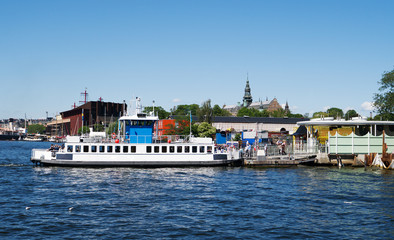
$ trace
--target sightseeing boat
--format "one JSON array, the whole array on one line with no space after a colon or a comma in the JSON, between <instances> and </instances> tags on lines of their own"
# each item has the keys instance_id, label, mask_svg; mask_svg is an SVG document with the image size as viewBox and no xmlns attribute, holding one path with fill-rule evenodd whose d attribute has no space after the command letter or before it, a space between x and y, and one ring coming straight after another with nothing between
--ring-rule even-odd
<instances>
[{"instance_id":1,"label":"sightseeing boat","mask_svg":"<svg viewBox=\"0 0 394 240\"><path fill-rule=\"evenodd\" d=\"M223 152L217 150L214 143L211 138L196 138L189 136L185 138L174 136L174 140L169 137L158 136L154 132L154 126L159 118L153 114L142 113L139 99L137 99L136 113L133 115L128 115L120 117L119 122L118 133L113 135L111 139L94 137L67 137L67 140L62 147L52 147L49 149L32 149L31 160L34 164L47 165L72 166L106 167L113 166L148 167L198 166L223 166L236 164L241 161L241 155L239 151L233 148L229 148Z\"/></svg>"}]
</instances>

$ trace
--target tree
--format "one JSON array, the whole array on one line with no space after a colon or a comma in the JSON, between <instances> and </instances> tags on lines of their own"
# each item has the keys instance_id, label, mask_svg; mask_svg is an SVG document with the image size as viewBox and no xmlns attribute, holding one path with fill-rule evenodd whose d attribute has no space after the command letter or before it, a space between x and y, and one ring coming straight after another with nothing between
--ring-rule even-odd
<instances>
[{"instance_id":1,"label":"tree","mask_svg":"<svg viewBox=\"0 0 394 240\"><path fill-rule=\"evenodd\" d=\"M213 115L216 116L232 116L232 114L228 111L224 109L222 109L219 105L215 104L213 108Z\"/></svg>"},{"instance_id":2,"label":"tree","mask_svg":"<svg viewBox=\"0 0 394 240\"><path fill-rule=\"evenodd\" d=\"M154 109L155 113L159 118L160 119L167 119L170 115L170 113L165 110L165 109L160 106L155 106ZM153 106L147 106L149 107L144 107L144 111L142 112L147 113L153 112Z\"/></svg>"},{"instance_id":3,"label":"tree","mask_svg":"<svg viewBox=\"0 0 394 240\"><path fill-rule=\"evenodd\" d=\"M327 112L328 113L330 117L334 117L334 119L337 118L342 118L343 116L343 110L338 108L333 107L333 108L328 109Z\"/></svg>"},{"instance_id":4,"label":"tree","mask_svg":"<svg viewBox=\"0 0 394 240\"><path fill-rule=\"evenodd\" d=\"M172 115L184 116L189 115L189 112L190 110L192 115L197 115L197 112L199 108L199 105L197 104L192 104L190 105L179 105L171 109Z\"/></svg>"},{"instance_id":5,"label":"tree","mask_svg":"<svg viewBox=\"0 0 394 240\"><path fill-rule=\"evenodd\" d=\"M93 127L93 131L96 132L103 132L104 130L104 126L101 124L94 124Z\"/></svg>"},{"instance_id":6,"label":"tree","mask_svg":"<svg viewBox=\"0 0 394 240\"><path fill-rule=\"evenodd\" d=\"M198 125L198 136L201 137L212 137L216 132L216 128L215 128L210 124L208 122L204 122Z\"/></svg>"},{"instance_id":7,"label":"tree","mask_svg":"<svg viewBox=\"0 0 394 240\"><path fill-rule=\"evenodd\" d=\"M46 128L44 128L46 127L40 124L33 124L28 126L27 127L27 132L31 134L42 134L44 133Z\"/></svg>"},{"instance_id":8,"label":"tree","mask_svg":"<svg viewBox=\"0 0 394 240\"><path fill-rule=\"evenodd\" d=\"M387 120L394 121L394 70L390 71L392 72L384 72L382 76L382 79L377 83L380 85L379 89L380 93L375 93L374 96L374 103L373 103L379 116L383 120Z\"/></svg>"},{"instance_id":9,"label":"tree","mask_svg":"<svg viewBox=\"0 0 394 240\"><path fill-rule=\"evenodd\" d=\"M90 133L90 131L89 127L85 126L81 127L78 129L78 134L80 135L88 133Z\"/></svg>"},{"instance_id":10,"label":"tree","mask_svg":"<svg viewBox=\"0 0 394 240\"><path fill-rule=\"evenodd\" d=\"M234 141L241 141L242 140L241 135L240 133L236 133L233 139L231 140Z\"/></svg>"},{"instance_id":11,"label":"tree","mask_svg":"<svg viewBox=\"0 0 394 240\"><path fill-rule=\"evenodd\" d=\"M327 117L330 115L328 113L320 111L321 112L315 112L312 117L312 118L316 118Z\"/></svg>"},{"instance_id":12,"label":"tree","mask_svg":"<svg viewBox=\"0 0 394 240\"><path fill-rule=\"evenodd\" d=\"M353 117L357 117L359 115L355 110L351 109L352 110L348 110L345 115L345 119L348 120L352 119Z\"/></svg>"},{"instance_id":13,"label":"tree","mask_svg":"<svg viewBox=\"0 0 394 240\"><path fill-rule=\"evenodd\" d=\"M117 134L118 130L118 121L110 123L106 131L107 135L110 136L111 136L112 132L113 133Z\"/></svg>"},{"instance_id":14,"label":"tree","mask_svg":"<svg viewBox=\"0 0 394 240\"><path fill-rule=\"evenodd\" d=\"M197 111L197 115L200 120L201 121L206 122L210 124L212 122L213 112L211 105L211 101L209 98L207 101L203 102L203 103L199 109Z\"/></svg>"}]
</instances>

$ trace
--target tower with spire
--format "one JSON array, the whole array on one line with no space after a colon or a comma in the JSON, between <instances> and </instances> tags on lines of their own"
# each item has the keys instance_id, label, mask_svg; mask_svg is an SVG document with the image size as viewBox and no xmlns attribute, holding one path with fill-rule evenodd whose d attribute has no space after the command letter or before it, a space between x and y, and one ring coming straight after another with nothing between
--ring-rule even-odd
<instances>
[{"instance_id":1,"label":"tower with spire","mask_svg":"<svg viewBox=\"0 0 394 240\"><path fill-rule=\"evenodd\" d=\"M248 107L252 102L253 101L252 99L251 90L249 84L248 76L247 74L247 79L246 84L245 91L243 99L243 105L244 107Z\"/></svg>"}]
</instances>

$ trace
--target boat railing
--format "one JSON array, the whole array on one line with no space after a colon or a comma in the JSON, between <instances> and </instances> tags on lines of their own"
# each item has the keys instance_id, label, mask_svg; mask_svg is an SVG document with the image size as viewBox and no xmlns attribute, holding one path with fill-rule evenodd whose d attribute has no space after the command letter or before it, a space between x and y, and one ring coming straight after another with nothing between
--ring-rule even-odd
<instances>
[{"instance_id":1,"label":"boat railing","mask_svg":"<svg viewBox=\"0 0 394 240\"><path fill-rule=\"evenodd\" d=\"M257 146L253 145L252 144L250 148L244 148L243 151L244 156L249 157L256 157L259 150L263 150L263 154L265 154L265 156L273 156L290 155L295 156L297 155L314 154L327 152L327 147L326 145L318 144L311 145L309 146L305 144L306 145L295 145L291 144L283 145L274 145L276 144L270 145L260 144Z\"/></svg>"},{"instance_id":2,"label":"boat railing","mask_svg":"<svg viewBox=\"0 0 394 240\"><path fill-rule=\"evenodd\" d=\"M112 138L108 139L104 139L102 140L103 142L114 143L118 142L123 143L134 143L138 144L151 143L190 143L191 141L191 136L189 135L162 135L158 136L146 135L138 135L134 136L124 135L113 135Z\"/></svg>"}]
</instances>

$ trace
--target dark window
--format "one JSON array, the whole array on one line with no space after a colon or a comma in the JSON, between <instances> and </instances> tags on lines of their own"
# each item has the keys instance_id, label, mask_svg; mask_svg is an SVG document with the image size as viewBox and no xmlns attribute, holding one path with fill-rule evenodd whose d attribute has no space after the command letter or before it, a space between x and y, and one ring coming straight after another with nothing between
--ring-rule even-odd
<instances>
[{"instance_id":1,"label":"dark window","mask_svg":"<svg viewBox=\"0 0 394 240\"><path fill-rule=\"evenodd\" d=\"M136 146L131 146L130 148L130 152L135 153L136 151Z\"/></svg>"},{"instance_id":2,"label":"dark window","mask_svg":"<svg viewBox=\"0 0 394 240\"><path fill-rule=\"evenodd\" d=\"M115 151L116 153L120 153L120 151L121 147L119 146L115 146Z\"/></svg>"},{"instance_id":3,"label":"dark window","mask_svg":"<svg viewBox=\"0 0 394 240\"><path fill-rule=\"evenodd\" d=\"M111 146L107 146L107 152L110 153L113 151L113 147Z\"/></svg>"},{"instance_id":4,"label":"dark window","mask_svg":"<svg viewBox=\"0 0 394 240\"><path fill-rule=\"evenodd\" d=\"M207 152L210 153L212 153L212 146L208 146L207 148Z\"/></svg>"},{"instance_id":5,"label":"dark window","mask_svg":"<svg viewBox=\"0 0 394 240\"><path fill-rule=\"evenodd\" d=\"M105 152L105 146L99 146L99 152Z\"/></svg>"},{"instance_id":6,"label":"dark window","mask_svg":"<svg viewBox=\"0 0 394 240\"><path fill-rule=\"evenodd\" d=\"M175 149L175 147L174 146L170 146L169 148L169 152L172 153L174 153Z\"/></svg>"},{"instance_id":7,"label":"dark window","mask_svg":"<svg viewBox=\"0 0 394 240\"><path fill-rule=\"evenodd\" d=\"M204 153L205 151L205 147L204 146L200 146L200 153Z\"/></svg>"},{"instance_id":8,"label":"dark window","mask_svg":"<svg viewBox=\"0 0 394 240\"><path fill-rule=\"evenodd\" d=\"M76 145L75 150L76 152L80 152L81 150L81 146L80 145Z\"/></svg>"},{"instance_id":9,"label":"dark window","mask_svg":"<svg viewBox=\"0 0 394 240\"><path fill-rule=\"evenodd\" d=\"M67 152L72 152L73 150L73 146L71 145L70 144L67 148Z\"/></svg>"},{"instance_id":10,"label":"dark window","mask_svg":"<svg viewBox=\"0 0 394 240\"><path fill-rule=\"evenodd\" d=\"M192 146L192 151L193 153L197 153L197 146Z\"/></svg>"},{"instance_id":11,"label":"dark window","mask_svg":"<svg viewBox=\"0 0 394 240\"><path fill-rule=\"evenodd\" d=\"M128 153L128 146L123 146L123 153Z\"/></svg>"},{"instance_id":12,"label":"dark window","mask_svg":"<svg viewBox=\"0 0 394 240\"><path fill-rule=\"evenodd\" d=\"M162 146L162 153L166 153L167 151L167 146Z\"/></svg>"},{"instance_id":13,"label":"dark window","mask_svg":"<svg viewBox=\"0 0 394 240\"><path fill-rule=\"evenodd\" d=\"M155 153L159 153L159 146L154 146L154 151Z\"/></svg>"},{"instance_id":14,"label":"dark window","mask_svg":"<svg viewBox=\"0 0 394 240\"><path fill-rule=\"evenodd\" d=\"M182 153L182 146L177 146L177 153Z\"/></svg>"},{"instance_id":15,"label":"dark window","mask_svg":"<svg viewBox=\"0 0 394 240\"><path fill-rule=\"evenodd\" d=\"M146 148L146 152L149 153L153 152L152 151L152 147L151 146L147 146Z\"/></svg>"},{"instance_id":16,"label":"dark window","mask_svg":"<svg viewBox=\"0 0 394 240\"><path fill-rule=\"evenodd\" d=\"M91 147L91 152L97 152L97 146L93 145Z\"/></svg>"},{"instance_id":17,"label":"dark window","mask_svg":"<svg viewBox=\"0 0 394 240\"><path fill-rule=\"evenodd\" d=\"M185 146L184 152L187 153L191 152L190 151L190 146Z\"/></svg>"},{"instance_id":18,"label":"dark window","mask_svg":"<svg viewBox=\"0 0 394 240\"><path fill-rule=\"evenodd\" d=\"M83 146L83 152L89 152L89 146Z\"/></svg>"}]
</instances>

